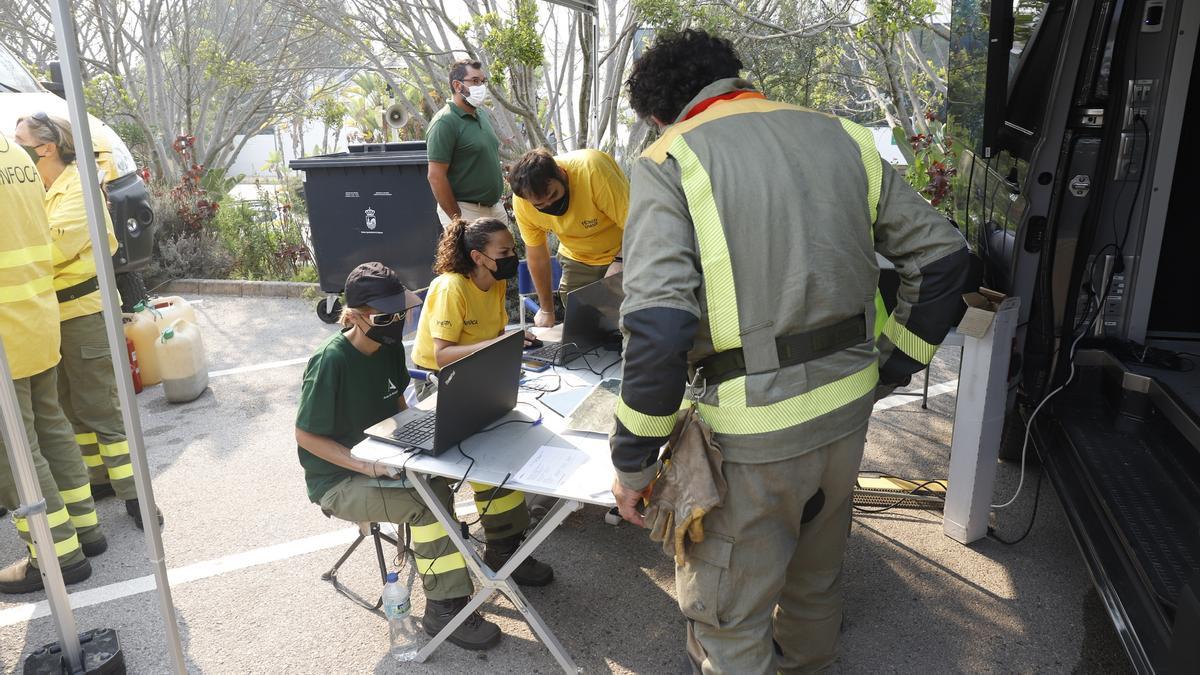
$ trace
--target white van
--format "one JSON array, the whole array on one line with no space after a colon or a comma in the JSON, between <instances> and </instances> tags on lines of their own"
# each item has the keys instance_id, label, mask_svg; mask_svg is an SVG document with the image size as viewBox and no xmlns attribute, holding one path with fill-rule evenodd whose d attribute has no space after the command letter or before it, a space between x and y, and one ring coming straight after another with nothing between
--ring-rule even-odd
<instances>
[{"instance_id":1,"label":"white van","mask_svg":"<svg viewBox=\"0 0 1200 675\"><path fill-rule=\"evenodd\" d=\"M121 295L127 305L136 304L146 293L139 273L152 259L155 219L146 185L138 174L138 166L124 141L105 123L89 115L89 120L99 167L106 184L109 207L119 245L113 260ZM0 45L0 130L11 136L19 118L41 111L69 120L66 100L46 87L62 91L61 82L43 85L32 76L15 56L4 47Z\"/></svg>"}]
</instances>

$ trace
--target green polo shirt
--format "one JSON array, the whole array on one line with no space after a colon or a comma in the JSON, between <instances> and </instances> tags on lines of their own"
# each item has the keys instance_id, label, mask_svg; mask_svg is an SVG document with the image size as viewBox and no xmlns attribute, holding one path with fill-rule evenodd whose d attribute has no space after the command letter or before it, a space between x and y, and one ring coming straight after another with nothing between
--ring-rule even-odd
<instances>
[{"instance_id":1,"label":"green polo shirt","mask_svg":"<svg viewBox=\"0 0 1200 675\"><path fill-rule=\"evenodd\" d=\"M403 347L383 345L372 355L363 354L339 331L328 338L310 359L304 374L296 426L310 433L331 438L349 449L367 437L363 430L397 413L409 378ZM299 460L304 469L309 499L317 504L329 489L355 472L330 463L298 446Z\"/></svg>"},{"instance_id":2,"label":"green polo shirt","mask_svg":"<svg viewBox=\"0 0 1200 675\"><path fill-rule=\"evenodd\" d=\"M471 115L451 102L434 116L426 132L427 153L429 161L449 164L448 178L457 201L490 205L499 201L503 191L503 181L499 153L499 140L486 109L480 107Z\"/></svg>"}]
</instances>

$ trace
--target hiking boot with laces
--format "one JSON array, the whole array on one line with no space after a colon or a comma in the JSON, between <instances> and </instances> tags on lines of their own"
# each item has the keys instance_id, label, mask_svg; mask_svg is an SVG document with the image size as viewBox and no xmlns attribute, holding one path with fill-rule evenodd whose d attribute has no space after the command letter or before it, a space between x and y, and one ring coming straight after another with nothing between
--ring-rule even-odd
<instances>
[{"instance_id":1,"label":"hiking boot with laces","mask_svg":"<svg viewBox=\"0 0 1200 675\"><path fill-rule=\"evenodd\" d=\"M546 586L554 580L554 570L547 564L541 562L530 556L525 559L513 572L512 579L521 586L534 587ZM516 551L522 541L522 537L511 537L487 542L484 555L484 562L493 570L498 571Z\"/></svg>"},{"instance_id":2,"label":"hiking boot with laces","mask_svg":"<svg viewBox=\"0 0 1200 675\"><path fill-rule=\"evenodd\" d=\"M467 650L484 650L489 649L499 643L502 633L497 625L484 619L477 610L471 614L446 640ZM465 596L444 600L427 599L423 622L423 628L429 636L435 636L468 604L469 598Z\"/></svg>"}]
</instances>

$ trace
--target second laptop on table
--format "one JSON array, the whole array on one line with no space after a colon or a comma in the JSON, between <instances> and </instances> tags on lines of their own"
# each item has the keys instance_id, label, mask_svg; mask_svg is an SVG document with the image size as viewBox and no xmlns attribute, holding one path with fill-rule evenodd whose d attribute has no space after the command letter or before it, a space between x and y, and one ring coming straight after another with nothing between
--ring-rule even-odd
<instances>
[{"instance_id":1,"label":"second laptop on table","mask_svg":"<svg viewBox=\"0 0 1200 675\"><path fill-rule=\"evenodd\" d=\"M525 352L524 356L526 360L556 365L561 365L594 348L605 344L619 335L620 306L624 296L622 286L622 273L617 273L571 292L566 295L561 342L546 342L543 346Z\"/></svg>"}]
</instances>

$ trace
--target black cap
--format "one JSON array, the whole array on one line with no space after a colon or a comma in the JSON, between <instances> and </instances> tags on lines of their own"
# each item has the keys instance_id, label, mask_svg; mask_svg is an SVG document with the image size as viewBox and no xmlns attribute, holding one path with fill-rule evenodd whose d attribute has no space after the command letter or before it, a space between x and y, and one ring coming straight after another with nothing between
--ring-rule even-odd
<instances>
[{"instance_id":1,"label":"black cap","mask_svg":"<svg viewBox=\"0 0 1200 675\"><path fill-rule=\"evenodd\" d=\"M345 303L347 307L356 308L368 306L382 313L396 313L405 311L421 304L420 298L406 288L391 269L379 262L370 262L359 265L348 275L345 286Z\"/></svg>"}]
</instances>

